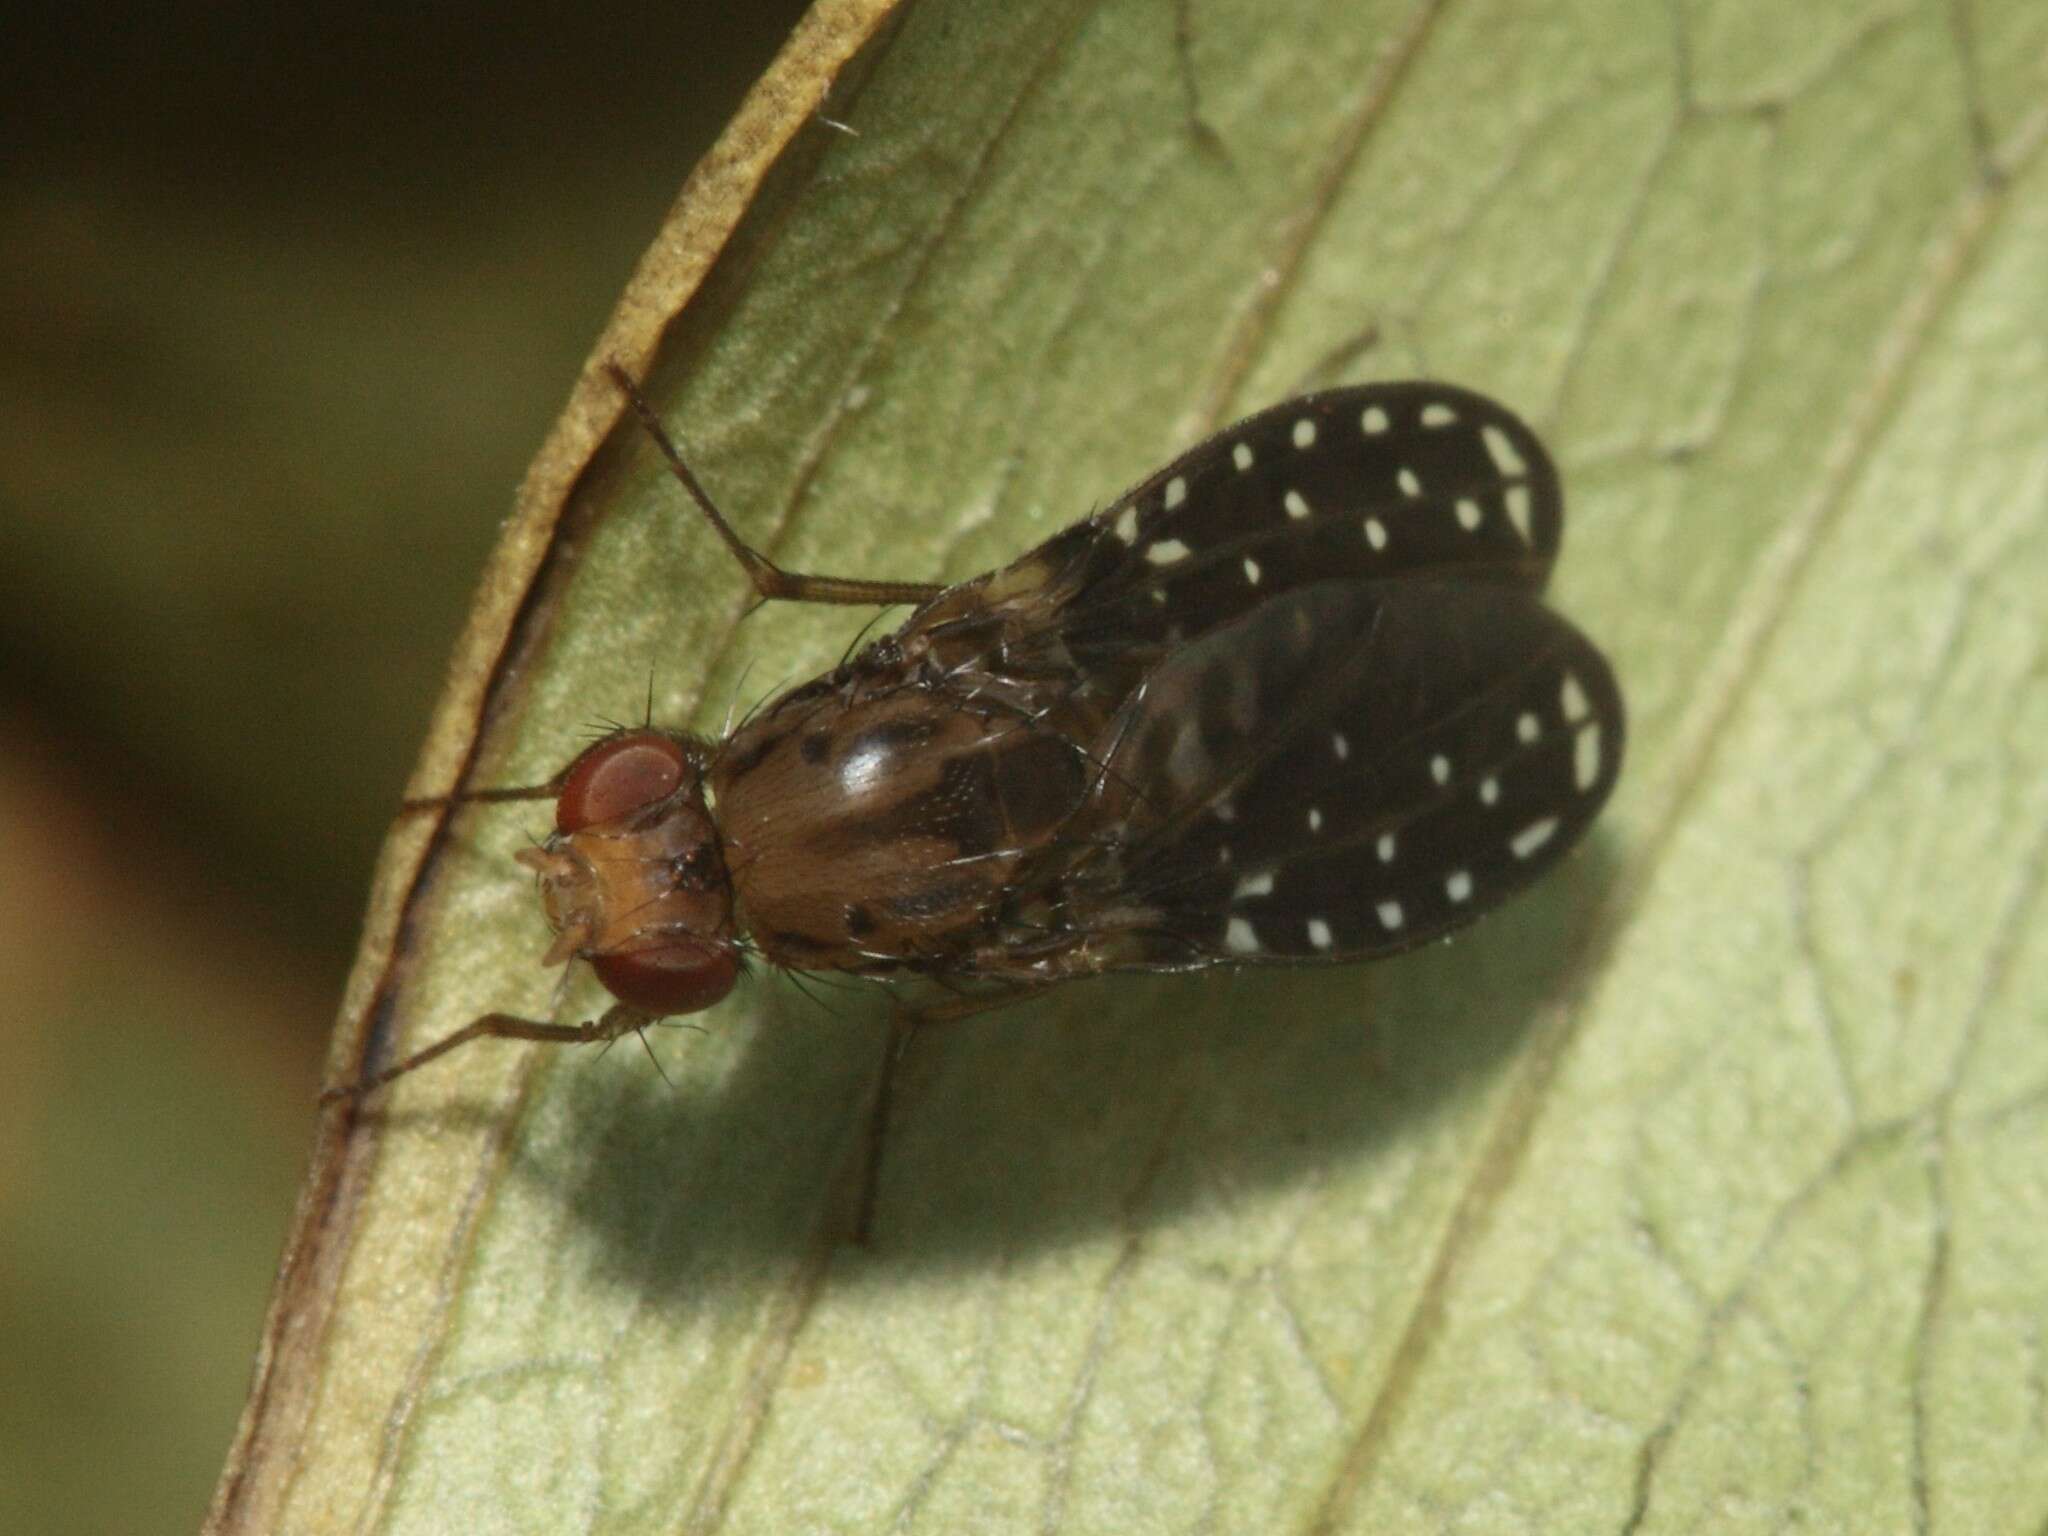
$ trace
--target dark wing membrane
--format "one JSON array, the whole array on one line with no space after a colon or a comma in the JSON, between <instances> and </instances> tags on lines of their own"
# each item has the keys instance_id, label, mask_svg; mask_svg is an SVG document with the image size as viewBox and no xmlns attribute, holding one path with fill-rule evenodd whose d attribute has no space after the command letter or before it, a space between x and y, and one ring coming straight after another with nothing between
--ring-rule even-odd
<instances>
[{"instance_id":1,"label":"dark wing membrane","mask_svg":"<svg viewBox=\"0 0 2048 1536\"><path fill-rule=\"evenodd\" d=\"M1393 954L1463 926L1539 876L1573 847L1609 794L1621 762L1625 719L1608 663L1573 626L1523 589L1442 581L1316 583L1265 603L1237 623L1172 653L1132 695L1113 731L1107 768L1136 795L1129 839L1098 867L1068 881L1066 918L1107 966L1191 967L1224 962L1339 960Z\"/></svg>"},{"instance_id":2,"label":"dark wing membrane","mask_svg":"<svg viewBox=\"0 0 2048 1536\"><path fill-rule=\"evenodd\" d=\"M1557 555L1563 503L1555 467L1537 437L1508 410L1479 394L1439 383L1409 382L1343 388L1301 397L1243 420L1196 447L1067 534L1078 569L1053 627L1084 672L1097 652L1139 641L1174 644L1197 638L1267 600L1306 583L1335 578L1480 582L1541 591Z\"/></svg>"}]
</instances>

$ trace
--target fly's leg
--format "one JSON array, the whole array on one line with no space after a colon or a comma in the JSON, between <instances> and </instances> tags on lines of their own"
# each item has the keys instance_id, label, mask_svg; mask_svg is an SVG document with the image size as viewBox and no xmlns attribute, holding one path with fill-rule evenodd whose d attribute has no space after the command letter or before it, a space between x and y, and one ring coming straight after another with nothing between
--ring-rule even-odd
<instances>
[{"instance_id":1,"label":"fly's leg","mask_svg":"<svg viewBox=\"0 0 2048 1536\"><path fill-rule=\"evenodd\" d=\"M900 1004L892 1010L880 1071L871 1105L862 1156L861 1175L851 1235L854 1245L869 1247L878 1197L881 1167L899 1066L922 1018Z\"/></svg>"},{"instance_id":2,"label":"fly's leg","mask_svg":"<svg viewBox=\"0 0 2048 1536\"><path fill-rule=\"evenodd\" d=\"M333 1086L320 1093L321 1105L360 1100L398 1078L474 1040L490 1038L523 1040L559 1044L608 1042L645 1028L652 1021L647 1015L624 1004L615 1004L597 1019L574 1025L548 1023L500 1013L485 1014L363 1082Z\"/></svg>"},{"instance_id":3,"label":"fly's leg","mask_svg":"<svg viewBox=\"0 0 2048 1536\"><path fill-rule=\"evenodd\" d=\"M869 1247L879 1192L880 1180L899 1067L916 1032L922 1025L954 1021L997 1009L1044 993L1055 983L1012 984L1004 991L964 995L915 1009L899 1000L892 1009L888 1035L865 1134L860 1181L851 1238L857 1246Z\"/></svg>"},{"instance_id":4,"label":"fly's leg","mask_svg":"<svg viewBox=\"0 0 2048 1536\"><path fill-rule=\"evenodd\" d=\"M922 603L945 589L939 584L837 577L784 571L742 540L713 502L633 379L617 362L606 362L605 371L624 396L673 473L742 567L761 601L782 600L825 604L882 606Z\"/></svg>"}]
</instances>

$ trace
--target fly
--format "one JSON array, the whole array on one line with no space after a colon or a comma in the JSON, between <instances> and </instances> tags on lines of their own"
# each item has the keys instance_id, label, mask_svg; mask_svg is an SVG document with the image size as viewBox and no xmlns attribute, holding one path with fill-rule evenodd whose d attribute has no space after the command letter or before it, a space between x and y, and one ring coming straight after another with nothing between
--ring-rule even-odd
<instances>
[{"instance_id":1,"label":"fly","mask_svg":"<svg viewBox=\"0 0 2048 1536\"><path fill-rule=\"evenodd\" d=\"M492 1013L323 1100L357 1098L476 1038L603 1042L720 1001L749 963L878 978L923 976L965 992L924 1017L954 1015L1096 974L1373 960L1441 938L1499 905L1559 863L1608 799L1623 757L1624 708L1607 659L1542 597L1562 536L1561 483L1544 445L1516 416L1484 396L1440 382L1374 383L1302 396L1230 426L1007 566L950 586L787 573L746 544L717 509L631 377L607 368L684 489L763 599L914 607L906 622L824 675L780 695L724 738L646 726L601 738L545 785L459 794L453 801L553 798L554 832L519 860L535 872L554 939L547 962L587 961L615 1000L598 1018L571 1026Z\"/></svg>"}]
</instances>

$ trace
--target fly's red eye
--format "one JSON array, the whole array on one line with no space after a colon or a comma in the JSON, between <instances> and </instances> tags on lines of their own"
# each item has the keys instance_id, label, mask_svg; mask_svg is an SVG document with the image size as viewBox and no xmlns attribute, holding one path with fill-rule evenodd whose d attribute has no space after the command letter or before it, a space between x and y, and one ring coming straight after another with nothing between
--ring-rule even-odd
<instances>
[{"instance_id":1,"label":"fly's red eye","mask_svg":"<svg viewBox=\"0 0 2048 1536\"><path fill-rule=\"evenodd\" d=\"M610 737L584 752L570 769L556 802L556 827L565 835L595 824L612 821L657 802L681 787L691 767L683 747L670 737L654 732L640 731Z\"/></svg>"},{"instance_id":2,"label":"fly's red eye","mask_svg":"<svg viewBox=\"0 0 2048 1536\"><path fill-rule=\"evenodd\" d=\"M620 1001L651 1016L667 1016L693 1013L713 1006L731 990L737 977L737 959L732 951L685 944L632 952L596 955L589 960L598 979Z\"/></svg>"}]
</instances>

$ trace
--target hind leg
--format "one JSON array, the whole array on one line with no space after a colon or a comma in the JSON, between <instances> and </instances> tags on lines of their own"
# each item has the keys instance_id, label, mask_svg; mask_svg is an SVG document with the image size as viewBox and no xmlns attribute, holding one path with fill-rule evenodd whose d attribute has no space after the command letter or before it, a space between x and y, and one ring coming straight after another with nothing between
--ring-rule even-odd
<instances>
[{"instance_id":1,"label":"hind leg","mask_svg":"<svg viewBox=\"0 0 2048 1536\"><path fill-rule=\"evenodd\" d=\"M1022 985L1014 984L999 992L951 997L941 1002L915 1008L898 1000L892 1008L887 1037L865 1132L861 1171L850 1240L861 1247L870 1246L880 1189L884 1158L895 1105L898 1074L913 1037L925 1026L967 1018L1037 996L1050 989L1052 983Z\"/></svg>"}]
</instances>

